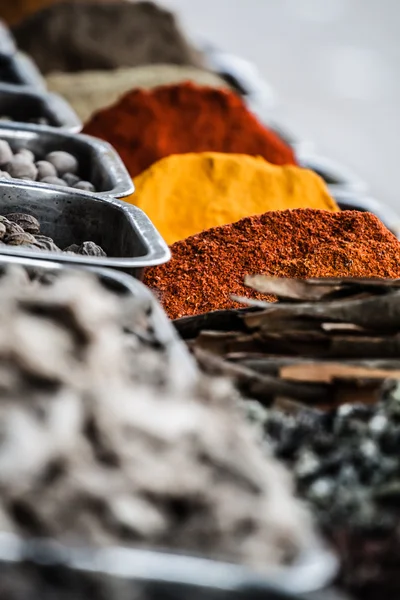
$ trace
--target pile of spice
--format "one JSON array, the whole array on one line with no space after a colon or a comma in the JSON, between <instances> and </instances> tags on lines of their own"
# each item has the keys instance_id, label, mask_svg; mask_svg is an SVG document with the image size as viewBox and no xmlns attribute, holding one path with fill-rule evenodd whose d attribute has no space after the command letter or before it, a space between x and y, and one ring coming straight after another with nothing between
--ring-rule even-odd
<instances>
[{"instance_id":1,"label":"pile of spice","mask_svg":"<svg viewBox=\"0 0 400 600\"><path fill-rule=\"evenodd\" d=\"M128 93L116 104L97 113L84 127L83 132L103 139L112 144L122 158L131 176L135 177L159 160L173 154L181 154L195 152L214 152L244 154L262 157L272 164L283 165L296 164L295 156L291 148L274 132L265 127L250 113L242 99L232 92L210 87L200 87L188 82L177 85L162 86L150 91L142 90L134 90Z\"/></svg>"},{"instance_id":2,"label":"pile of spice","mask_svg":"<svg viewBox=\"0 0 400 600\"><path fill-rule=\"evenodd\" d=\"M159 86L175 84L189 81L201 86L210 86L218 88L230 88L227 83L215 73L195 67L182 65L160 64L153 64L139 67L128 67L111 70L85 71L76 73L52 73L45 77L48 89L61 95L69 102L83 122L88 121L95 112L111 105L130 90L139 88L146 89L152 89Z\"/></svg>"},{"instance_id":3,"label":"pile of spice","mask_svg":"<svg viewBox=\"0 0 400 600\"><path fill-rule=\"evenodd\" d=\"M55 244L52 238L41 234L39 221L33 216L29 214L19 213L10 213L4 216L0 216L0 245L15 246L20 246L28 249L55 252L64 252L89 256L105 257L106 253L100 246L91 241L86 241L80 244L72 244L62 250Z\"/></svg>"},{"instance_id":4,"label":"pile of spice","mask_svg":"<svg viewBox=\"0 0 400 600\"><path fill-rule=\"evenodd\" d=\"M77 189L91 192L95 192L95 187L91 182L83 180L79 175L80 170L80 166L77 158L70 153L59 150L53 151L44 156L44 160L40 160L32 151L26 148L17 149L15 154L7 141L0 139L0 179L11 179L15 178L29 181L33 181L66 187L71 187Z\"/></svg>"},{"instance_id":5,"label":"pile of spice","mask_svg":"<svg viewBox=\"0 0 400 600\"><path fill-rule=\"evenodd\" d=\"M178 241L213 227L229 224L245 217L270 211L305 207L317 209L338 210L336 203L330 196L324 183L314 172L294 166L276 166L266 162L263 158L243 155L215 153L200 153L196 154L174 155L159 161L135 179L135 193L126 200L139 207L147 214L168 244L172 244Z\"/></svg>"},{"instance_id":6,"label":"pile of spice","mask_svg":"<svg viewBox=\"0 0 400 600\"><path fill-rule=\"evenodd\" d=\"M126 66L167 63L185 65L202 66L202 60L198 52L193 49L182 33L175 17L172 13L152 2L128 2L124 0L107 2L78 2L67 0L44 8L30 16L13 28L12 32L19 48L29 54L37 64L42 73L46 74L54 71L69 72L103 69L113 69Z\"/></svg>"},{"instance_id":7,"label":"pile of spice","mask_svg":"<svg viewBox=\"0 0 400 600\"><path fill-rule=\"evenodd\" d=\"M321 528L337 549L342 560L341 583L360 600L375 600L379 597L398 598L400 593L399 569L400 565L400 515L399 511L400 489L399 475L400 469L399 447L400 433L400 390L398 383L385 392L382 401L372 406L362 404L346 404L335 410L324 414L301 409L295 416L276 410L265 410L259 403L248 403L245 408L249 418L260 426L264 443L274 456L288 465L296 480L298 493L311 507Z\"/></svg>"},{"instance_id":8,"label":"pile of spice","mask_svg":"<svg viewBox=\"0 0 400 600\"><path fill-rule=\"evenodd\" d=\"M143 358L139 344L134 357L127 352L120 304L111 293L106 293L89 275L74 273L57 278L50 287L13 285L5 278L0 281L0 379L1 385L0 420L4 438L0 450L0 511L3 531L21 535L52 538L72 546L106 546L118 544L173 549L244 564L264 572L279 564L290 564L316 541L309 514L293 495L288 474L274 459L266 460L250 427L232 407L232 388L227 382L200 379L189 386L178 386L172 371L165 386L145 384L135 378L135 371L151 373L165 361L155 350ZM138 305L137 323L147 317Z\"/></svg>"},{"instance_id":9,"label":"pile of spice","mask_svg":"<svg viewBox=\"0 0 400 600\"><path fill-rule=\"evenodd\" d=\"M157 292L164 308L171 319L220 309L239 308L240 304L233 301L231 295L265 299L273 301L275 297L254 293L243 284L246 275L257 273L282 277L303 277L308 259L323 246L324 250L324 260L315 260L312 269L306 268L308 277L374 277L395 278L400 277L400 242L373 214L354 211L332 212L308 209L298 209L266 213L262 215L249 217L229 225L214 228L171 245L172 258L167 264L146 270L144 282Z\"/></svg>"}]
</instances>

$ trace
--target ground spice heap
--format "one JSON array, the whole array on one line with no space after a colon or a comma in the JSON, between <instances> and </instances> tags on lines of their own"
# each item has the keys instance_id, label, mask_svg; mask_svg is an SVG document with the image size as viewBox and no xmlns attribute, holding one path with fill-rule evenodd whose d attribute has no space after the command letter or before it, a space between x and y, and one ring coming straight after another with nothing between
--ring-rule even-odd
<instances>
[{"instance_id":1,"label":"ground spice heap","mask_svg":"<svg viewBox=\"0 0 400 600\"><path fill-rule=\"evenodd\" d=\"M118 103L96 114L83 129L85 133L104 139L113 145L122 158L132 177L135 177L160 159L173 154L181 154L195 152L215 152L245 154L264 157L270 163L279 165L296 164L295 156L291 148L279 138L276 133L264 127L248 110L243 100L232 92L210 87L200 87L188 82L180 85L162 86L151 91L134 90L123 97Z\"/></svg>"},{"instance_id":2,"label":"ground spice heap","mask_svg":"<svg viewBox=\"0 0 400 600\"><path fill-rule=\"evenodd\" d=\"M283 167L272 165L262 158L235 154L209 153L174 155L160 160L134 180L135 192L128 200L142 209L148 215L169 245L173 243L210 228L234 222L244 217L263 213L267 211L306 207L319 209L338 210L336 203L330 196L324 183L314 172L291 165Z\"/></svg>"},{"instance_id":3,"label":"ground spice heap","mask_svg":"<svg viewBox=\"0 0 400 600\"><path fill-rule=\"evenodd\" d=\"M173 319L220 309L242 307L230 299L230 294L273 300L274 297L257 295L243 285L244 275L257 273L286 277L376 277L395 278L400 277L400 243L373 214L354 211L332 212L308 209L271 212L243 219L233 224L214 228L171 245L172 258L170 262L161 266L148 269L145 275L145 283L156 291L168 315Z\"/></svg>"},{"instance_id":4,"label":"ground spice heap","mask_svg":"<svg viewBox=\"0 0 400 600\"><path fill-rule=\"evenodd\" d=\"M174 15L170 12L152 2L105 1L101 2L77 2L72 1L58 2L33 14L13 28L13 34L20 49L31 55L43 73L55 71L72 72L94 69L113 69L124 66L135 66L156 63L166 63L201 66L202 61L198 52L192 48L182 33Z\"/></svg>"}]
</instances>

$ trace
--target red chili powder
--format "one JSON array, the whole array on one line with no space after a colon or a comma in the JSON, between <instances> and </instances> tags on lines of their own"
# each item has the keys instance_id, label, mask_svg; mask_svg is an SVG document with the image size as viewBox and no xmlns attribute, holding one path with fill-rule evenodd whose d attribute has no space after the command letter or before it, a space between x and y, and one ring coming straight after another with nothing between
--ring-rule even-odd
<instances>
[{"instance_id":1,"label":"red chili powder","mask_svg":"<svg viewBox=\"0 0 400 600\"><path fill-rule=\"evenodd\" d=\"M96 113L84 127L83 132L103 139L111 143L120 155L132 177L135 177L160 159L175 154L209 151L227 153L245 154L264 157L268 162L276 165L297 164L293 151L276 133L263 126L249 111L241 98L232 92L205 86L197 86L191 83L183 83L178 85L161 86L149 91L138 89L133 90L124 96L115 104Z\"/></svg>"},{"instance_id":2,"label":"red chili powder","mask_svg":"<svg viewBox=\"0 0 400 600\"><path fill-rule=\"evenodd\" d=\"M230 294L270 300L275 298L254 293L242 284L246 274L263 274L286 277L369 277L400 278L400 242L373 214L353 211L333 212L308 209L282 211L270 212L258 216L246 218L227 226L213 228L171 245L172 257L170 263L148 269L145 274L144 282L157 293L168 315L172 319L219 309L236 308L242 306L230 300Z\"/></svg>"}]
</instances>

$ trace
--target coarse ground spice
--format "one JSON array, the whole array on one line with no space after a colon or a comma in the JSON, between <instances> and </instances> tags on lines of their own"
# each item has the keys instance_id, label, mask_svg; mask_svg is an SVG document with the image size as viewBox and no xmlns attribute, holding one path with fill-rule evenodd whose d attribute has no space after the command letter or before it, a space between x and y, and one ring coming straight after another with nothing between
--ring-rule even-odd
<instances>
[{"instance_id":1,"label":"coarse ground spice","mask_svg":"<svg viewBox=\"0 0 400 600\"><path fill-rule=\"evenodd\" d=\"M172 259L168 264L146 270L144 282L157 292L166 311L171 319L215 310L242 307L230 299L231 294L274 301L275 297L257 294L243 285L245 274L262 274L286 277L352 277L357 276L395 278L400 277L400 242L373 214L354 211L332 212L308 209L296 209L283 211L269 212L259 216L245 218L233 224L211 229L171 245Z\"/></svg>"},{"instance_id":2,"label":"coarse ground spice","mask_svg":"<svg viewBox=\"0 0 400 600\"><path fill-rule=\"evenodd\" d=\"M169 155L196 152L214 152L244 154L263 157L270 163L280 165L297 164L293 151L275 132L266 128L250 113L242 99L232 92L210 87L200 87L188 82L177 85L163 86L150 91L133 90L112 106L99 112L85 125L83 132L103 139L112 144L122 158L131 176L135 177L159 160Z\"/></svg>"},{"instance_id":3,"label":"coarse ground spice","mask_svg":"<svg viewBox=\"0 0 400 600\"><path fill-rule=\"evenodd\" d=\"M19 48L32 56L42 72L46 74L53 71L72 72L96 69L113 69L124 66L134 66L158 63L165 63L202 66L201 54L193 48L183 35L175 17L172 13L152 2L104 1L99 2L70 0L53 4L33 14L14 27L12 31Z\"/></svg>"},{"instance_id":4,"label":"coarse ground spice","mask_svg":"<svg viewBox=\"0 0 400 600\"><path fill-rule=\"evenodd\" d=\"M186 81L190 81L199 85L204 85L229 89L229 84L217 74L207 70L185 65L158 64L136 67L123 67L113 70L84 71L76 73L51 73L45 78L48 89L61 95L69 102L84 124L95 112L111 105L130 90L139 88L150 89L163 85L175 84Z\"/></svg>"}]
</instances>

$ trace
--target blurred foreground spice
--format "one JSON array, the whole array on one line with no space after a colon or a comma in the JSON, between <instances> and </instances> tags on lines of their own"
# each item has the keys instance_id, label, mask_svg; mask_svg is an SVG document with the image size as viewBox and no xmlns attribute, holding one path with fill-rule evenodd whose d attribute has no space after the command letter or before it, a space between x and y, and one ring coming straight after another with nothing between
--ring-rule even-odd
<instances>
[{"instance_id":1,"label":"blurred foreground spice","mask_svg":"<svg viewBox=\"0 0 400 600\"><path fill-rule=\"evenodd\" d=\"M218 152L244 154L263 157L270 163L279 165L296 164L296 160L292 149L273 131L267 129L248 110L242 99L232 92L210 87L200 87L188 82L179 85L163 86L150 91L134 90L126 95L116 104L97 113L84 128L84 133L99 137L111 143L121 156L132 177L135 177L159 160L170 155L197 152Z\"/></svg>"},{"instance_id":2,"label":"blurred foreground spice","mask_svg":"<svg viewBox=\"0 0 400 600\"><path fill-rule=\"evenodd\" d=\"M172 260L164 265L148 269L145 275L145 283L157 291L164 308L172 319L219 309L242 307L231 300L231 294L256 298L275 300L274 296L259 295L245 287L243 282L246 275L256 273L286 277L372 277L395 278L400 277L400 242L373 214L354 211L332 212L308 209L271 212L243 219L233 224L214 228L171 245Z\"/></svg>"}]
</instances>

